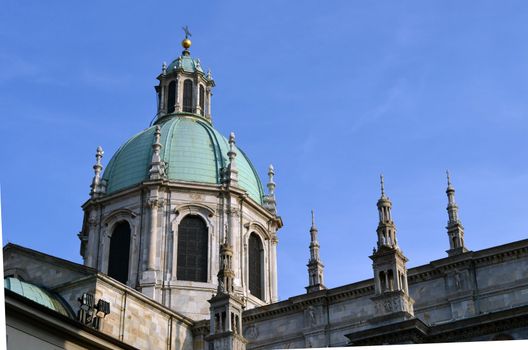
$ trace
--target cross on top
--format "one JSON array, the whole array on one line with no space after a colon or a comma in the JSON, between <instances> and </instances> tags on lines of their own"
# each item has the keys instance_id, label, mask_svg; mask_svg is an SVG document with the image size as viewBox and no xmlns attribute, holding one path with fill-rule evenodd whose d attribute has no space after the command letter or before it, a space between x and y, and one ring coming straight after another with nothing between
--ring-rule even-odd
<instances>
[{"instance_id":1,"label":"cross on top","mask_svg":"<svg viewBox=\"0 0 528 350\"><path fill-rule=\"evenodd\" d=\"M188 39L191 35L192 37L191 31L190 33L189 29L187 25L184 27L182 27L183 30L185 34L185 38Z\"/></svg>"}]
</instances>

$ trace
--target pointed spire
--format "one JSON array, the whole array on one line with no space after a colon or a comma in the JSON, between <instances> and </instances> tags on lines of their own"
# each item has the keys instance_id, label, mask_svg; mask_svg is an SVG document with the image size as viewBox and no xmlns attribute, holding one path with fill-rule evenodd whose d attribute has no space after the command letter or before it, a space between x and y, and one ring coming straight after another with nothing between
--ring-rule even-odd
<instances>
[{"instance_id":1,"label":"pointed spire","mask_svg":"<svg viewBox=\"0 0 528 350\"><path fill-rule=\"evenodd\" d=\"M228 181L230 186L237 186L238 184L238 171L236 163L236 157L237 155L235 147L235 136L234 132L231 132L229 138L229 150L227 154L229 159L229 162L227 171Z\"/></svg>"},{"instance_id":2,"label":"pointed spire","mask_svg":"<svg viewBox=\"0 0 528 350\"><path fill-rule=\"evenodd\" d=\"M98 196L102 191L101 186L101 177L100 175L103 168L101 162L104 152L101 146L97 147L95 158L96 156L96 162L93 167L94 171L94 175L91 186L91 190L90 195L94 198Z\"/></svg>"},{"instance_id":3,"label":"pointed spire","mask_svg":"<svg viewBox=\"0 0 528 350\"><path fill-rule=\"evenodd\" d=\"M448 225L452 225L460 222L459 218L458 217L458 207L455 202L455 190L451 182L450 175L448 171L446 171L447 179L447 186L446 193L448 197L448 206L447 211L448 209L449 218Z\"/></svg>"},{"instance_id":4,"label":"pointed spire","mask_svg":"<svg viewBox=\"0 0 528 350\"><path fill-rule=\"evenodd\" d=\"M381 198L386 198L384 188L384 178L383 174L380 174L380 178L381 194Z\"/></svg>"},{"instance_id":5,"label":"pointed spire","mask_svg":"<svg viewBox=\"0 0 528 350\"><path fill-rule=\"evenodd\" d=\"M391 215L392 204L390 200L385 193L384 183L384 179L383 175L380 175L381 192L381 196L377 203L378 210L379 216L379 222L377 231L378 235L378 248L384 246L393 247L397 247L396 234L396 229L394 224L392 220L392 213Z\"/></svg>"},{"instance_id":6,"label":"pointed spire","mask_svg":"<svg viewBox=\"0 0 528 350\"><path fill-rule=\"evenodd\" d=\"M374 248L370 258L373 262L373 268L375 288L375 295L371 298L375 303L376 317L390 315L402 319L408 319L414 316L413 306L414 300L409 296L406 265L407 259L399 247L396 238L396 227L392 219L391 208L392 210L392 203L385 193L384 182L384 178L382 174L380 177L381 191L381 198L377 201L377 205L379 216L379 222L376 230L377 236L377 247Z\"/></svg>"},{"instance_id":7,"label":"pointed spire","mask_svg":"<svg viewBox=\"0 0 528 350\"><path fill-rule=\"evenodd\" d=\"M306 288L308 293L314 292L320 290L325 289L324 282L324 266L320 258L319 249L320 251L320 246L317 237L318 231L315 223L315 219L314 210L312 210L311 213L310 241L310 258L307 265L308 269L309 284Z\"/></svg>"},{"instance_id":8,"label":"pointed spire","mask_svg":"<svg viewBox=\"0 0 528 350\"><path fill-rule=\"evenodd\" d=\"M451 182L450 174L446 170L447 180L447 187L446 192L448 199L448 204L447 208L448 216L448 223L446 228L448 232L448 236L450 241L450 248L447 252L449 256L459 254L467 251L464 242L464 229L459 218L458 207L455 200L455 189Z\"/></svg>"},{"instance_id":9,"label":"pointed spire","mask_svg":"<svg viewBox=\"0 0 528 350\"><path fill-rule=\"evenodd\" d=\"M447 178L448 189L452 188L452 186L450 177L449 170L446 170L446 174Z\"/></svg>"},{"instance_id":10,"label":"pointed spire","mask_svg":"<svg viewBox=\"0 0 528 350\"><path fill-rule=\"evenodd\" d=\"M160 142L161 136L161 129L159 125L156 125L154 136L154 142L152 146L153 153L152 154L151 165L149 173L150 173L150 179L161 179L164 175L164 164L161 160L160 153L162 146Z\"/></svg>"}]
</instances>

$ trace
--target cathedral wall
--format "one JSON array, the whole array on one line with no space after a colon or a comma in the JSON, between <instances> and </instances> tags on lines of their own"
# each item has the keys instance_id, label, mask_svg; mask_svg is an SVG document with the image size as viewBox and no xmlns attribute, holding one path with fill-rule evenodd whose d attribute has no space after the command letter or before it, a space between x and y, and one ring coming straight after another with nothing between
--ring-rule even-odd
<instances>
[{"instance_id":1,"label":"cathedral wall","mask_svg":"<svg viewBox=\"0 0 528 350\"><path fill-rule=\"evenodd\" d=\"M446 287L446 281L443 277L413 283L409 285L409 295L415 300L414 309L415 316L422 320L425 323L429 325L450 320L452 317L451 307L448 301Z\"/></svg>"},{"instance_id":2,"label":"cathedral wall","mask_svg":"<svg viewBox=\"0 0 528 350\"><path fill-rule=\"evenodd\" d=\"M182 321L181 317L176 316L139 294L125 290L103 280L99 279L96 290L96 300L102 298L111 304L111 311L103 321L101 331L135 347L143 349L174 349L193 350L193 337L191 329L192 325L189 321Z\"/></svg>"},{"instance_id":3,"label":"cathedral wall","mask_svg":"<svg viewBox=\"0 0 528 350\"><path fill-rule=\"evenodd\" d=\"M509 260L501 263L489 265L477 268L476 273L476 282L478 286L478 290L479 308L481 313L485 313L528 304L528 258Z\"/></svg>"},{"instance_id":4,"label":"cathedral wall","mask_svg":"<svg viewBox=\"0 0 528 350\"><path fill-rule=\"evenodd\" d=\"M44 257L39 258L39 256L28 252L27 254L19 250L12 252L8 249L4 254L4 276L8 276L16 274L23 280L39 286L44 286L49 289L51 289L62 284L78 279L87 275L87 272L82 269L76 268L66 268L65 266L73 265L68 262L64 261L64 265L61 265L62 260L56 259L47 259Z\"/></svg>"}]
</instances>

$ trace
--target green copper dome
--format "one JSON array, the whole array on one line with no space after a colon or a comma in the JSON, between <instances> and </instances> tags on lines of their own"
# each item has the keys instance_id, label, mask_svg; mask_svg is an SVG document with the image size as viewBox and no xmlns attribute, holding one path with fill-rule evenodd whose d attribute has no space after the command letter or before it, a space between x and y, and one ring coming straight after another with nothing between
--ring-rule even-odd
<instances>
[{"instance_id":1,"label":"green copper dome","mask_svg":"<svg viewBox=\"0 0 528 350\"><path fill-rule=\"evenodd\" d=\"M208 123L197 117L180 115L167 118L159 122L161 134L161 160L166 163L166 175L169 180L211 184L221 184L220 170L228 165L227 153L229 149L228 141ZM149 179L149 173L156 127L152 126L129 139L115 154L110 161L104 172L103 179L107 181L107 194L131 187ZM258 203L262 205L263 191L261 182L251 163L242 150L236 148L237 153L236 162L239 173L239 186L246 191L250 197Z\"/></svg>"},{"instance_id":2,"label":"green copper dome","mask_svg":"<svg viewBox=\"0 0 528 350\"><path fill-rule=\"evenodd\" d=\"M204 73L199 59L197 58L193 58L189 55L181 55L172 62L167 66L167 74L178 69L182 69L186 72L193 73L197 71L203 73Z\"/></svg>"},{"instance_id":3,"label":"green copper dome","mask_svg":"<svg viewBox=\"0 0 528 350\"><path fill-rule=\"evenodd\" d=\"M13 277L8 277L4 279L4 284L5 288L13 292L33 301L73 319L73 313L66 304L62 301L60 297L49 292L38 286L25 282Z\"/></svg>"}]
</instances>

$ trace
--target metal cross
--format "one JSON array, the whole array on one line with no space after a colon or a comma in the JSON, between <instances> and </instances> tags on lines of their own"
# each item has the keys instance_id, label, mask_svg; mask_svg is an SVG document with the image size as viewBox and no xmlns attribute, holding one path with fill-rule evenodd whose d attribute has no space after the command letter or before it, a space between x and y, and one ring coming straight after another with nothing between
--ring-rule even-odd
<instances>
[{"instance_id":1,"label":"metal cross","mask_svg":"<svg viewBox=\"0 0 528 350\"><path fill-rule=\"evenodd\" d=\"M182 28L185 33L185 37L186 39L191 36L192 36L191 32L189 30L187 24L184 28L183 26Z\"/></svg>"}]
</instances>

